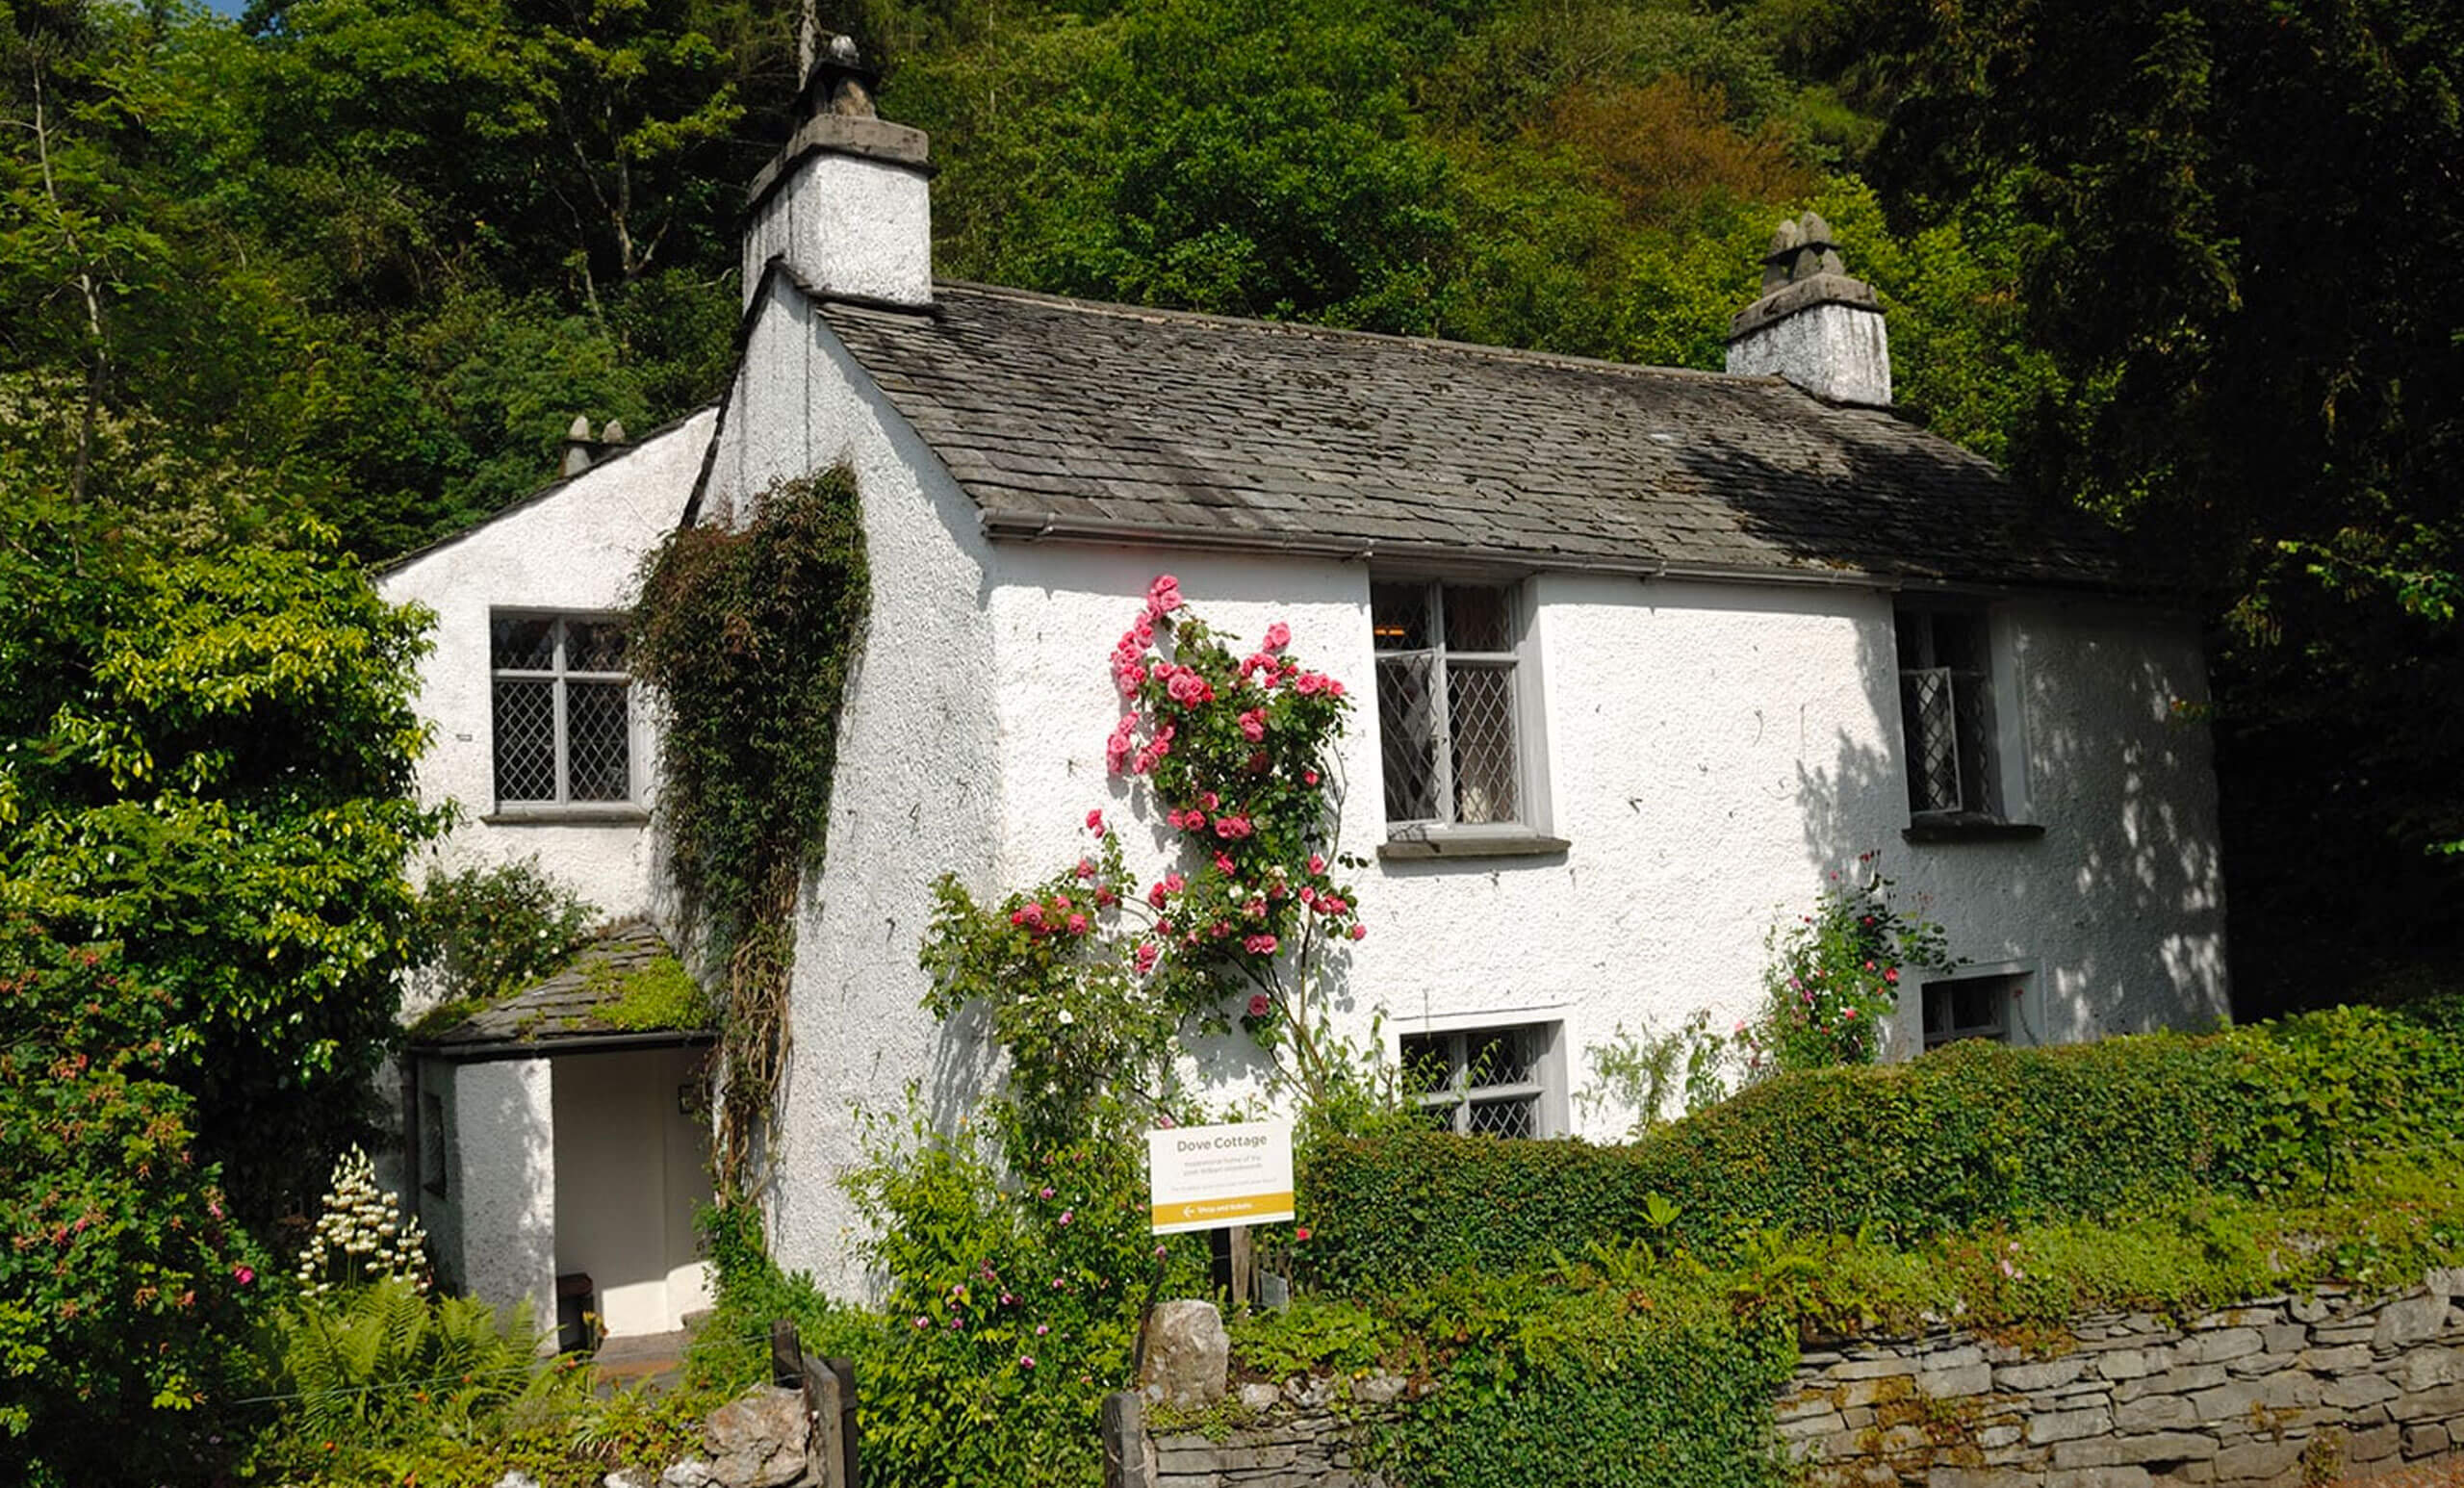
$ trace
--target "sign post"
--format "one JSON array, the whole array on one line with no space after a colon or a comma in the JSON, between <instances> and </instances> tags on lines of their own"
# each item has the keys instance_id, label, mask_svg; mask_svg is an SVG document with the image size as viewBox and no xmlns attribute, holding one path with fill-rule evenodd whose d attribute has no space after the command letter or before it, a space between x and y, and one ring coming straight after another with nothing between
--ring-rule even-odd
<instances>
[{"instance_id":1,"label":"sign post","mask_svg":"<svg viewBox=\"0 0 2464 1488\"><path fill-rule=\"evenodd\" d=\"M1151 1227L1154 1234L1228 1230L1216 1245L1217 1275L1236 1306L1247 1300L1250 1265L1249 1225L1296 1219L1291 1122L1281 1120L1158 1129L1148 1131Z\"/></svg>"}]
</instances>

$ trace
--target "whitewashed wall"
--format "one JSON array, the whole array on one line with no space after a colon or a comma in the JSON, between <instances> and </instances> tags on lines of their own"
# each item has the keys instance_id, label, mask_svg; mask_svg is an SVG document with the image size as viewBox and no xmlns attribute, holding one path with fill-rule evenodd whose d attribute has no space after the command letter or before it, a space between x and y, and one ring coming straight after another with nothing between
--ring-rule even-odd
<instances>
[{"instance_id":1,"label":"whitewashed wall","mask_svg":"<svg viewBox=\"0 0 2464 1488\"><path fill-rule=\"evenodd\" d=\"M645 813L624 820L486 819L494 809L489 625L492 608L616 612L630 605L640 560L679 521L710 435L715 414L705 412L537 498L400 564L380 577L379 590L390 602L421 603L435 613L434 649L422 664L419 710L434 734L417 774L424 804L455 803L460 814L452 833L436 848L436 861L449 871L536 857L542 868L611 918L649 912L654 865ZM649 804L655 791L654 732L637 688L632 740L637 801Z\"/></svg>"},{"instance_id":2,"label":"whitewashed wall","mask_svg":"<svg viewBox=\"0 0 2464 1488\"><path fill-rule=\"evenodd\" d=\"M449 1132L447 1202L452 1211L449 1230L459 1243L440 1255L447 1279L459 1290L501 1307L527 1300L533 1325L552 1347L555 1322L555 1182L552 1082L550 1060L538 1058L466 1064L452 1067L445 1107Z\"/></svg>"},{"instance_id":3,"label":"whitewashed wall","mask_svg":"<svg viewBox=\"0 0 2464 1488\"><path fill-rule=\"evenodd\" d=\"M1360 1035L1382 1010L1386 1036L1489 1021L1562 1021L1575 1052L1626 1029L1667 1028L1705 1007L1724 1030L1757 1005L1768 927L1810 907L1829 872L1876 848L1902 906L1946 926L1954 953L1980 967L2011 965L2032 974L2014 1038L2056 1040L2216 1020L2225 1013L2220 886L2206 734L2174 709L2206 694L2195 630L2177 619L2088 602L2015 601L1997 613L2026 721L2012 766L2022 765L2037 841L1910 845L1889 595L1850 587L1695 583L1545 576L1534 581L1539 667L1524 676L1544 694L1549 830L1572 844L1560 857L1378 863L1356 879L1368 937L1351 952L1349 1026ZM1366 572L1354 565L1018 545L1002 547L993 592L1003 769L1002 883L1026 884L1077 858L1087 808L1103 806L1148 874L1172 846L1122 780L1106 778L1101 745L1120 708L1103 661L1156 572L1170 571L1207 621L1252 641L1275 619L1292 625L1294 654L1344 680L1360 702L1346 746L1345 848L1373 853L1383 833ZM1903 1052L1919 1043L1914 996L1894 1040ZM1588 1134L1612 1135L1623 1119L1602 1111Z\"/></svg>"},{"instance_id":4,"label":"whitewashed wall","mask_svg":"<svg viewBox=\"0 0 2464 1488\"><path fill-rule=\"evenodd\" d=\"M997 726L988 700L997 674L982 578L988 555L971 504L793 289L774 281L731 398L704 520L732 522L773 482L844 463L856 473L864 517L873 611L842 706L825 869L808 887L798 920L790 1064L781 1105L769 1237L775 1257L844 1294L866 1285L854 1247L862 1231L836 1180L861 1155L861 1112L895 1119L906 1108L911 1082L929 1115L952 1123L978 1093L980 1073L966 1041L948 1039L920 1004L925 986L915 956L931 913L931 883L944 870L989 887L1000 808Z\"/></svg>"}]
</instances>

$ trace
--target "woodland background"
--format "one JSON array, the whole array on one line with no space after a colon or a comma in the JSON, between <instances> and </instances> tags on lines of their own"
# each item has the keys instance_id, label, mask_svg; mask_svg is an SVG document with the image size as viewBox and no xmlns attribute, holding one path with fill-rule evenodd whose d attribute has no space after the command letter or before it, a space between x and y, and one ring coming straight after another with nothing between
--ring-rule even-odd
<instances>
[{"instance_id":1,"label":"woodland background","mask_svg":"<svg viewBox=\"0 0 2464 1488\"><path fill-rule=\"evenodd\" d=\"M939 271L1035 290L1709 368L1776 218L1810 204L1887 303L1904 413L2000 461L2048 499L2084 503L2192 566L2213 632L2237 998L2246 1016L2432 974L2457 947L2464 712L2456 614L2464 388L2463 13L2432 0L871 0L823 14L886 69L885 114L933 134ZM236 20L173 4L0 1L0 725L35 741L80 685L77 635L25 612L64 613L102 553L126 571L252 549L380 561L476 520L552 476L555 440L577 412L644 432L716 396L732 349L741 188L788 130L795 12L772 0L260 0Z\"/></svg>"}]
</instances>

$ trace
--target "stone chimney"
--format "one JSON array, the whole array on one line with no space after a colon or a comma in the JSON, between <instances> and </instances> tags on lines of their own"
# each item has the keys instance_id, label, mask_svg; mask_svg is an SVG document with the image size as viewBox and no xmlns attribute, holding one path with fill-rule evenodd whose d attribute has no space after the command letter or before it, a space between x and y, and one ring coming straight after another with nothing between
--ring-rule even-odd
<instances>
[{"instance_id":1,"label":"stone chimney","mask_svg":"<svg viewBox=\"0 0 2464 1488\"><path fill-rule=\"evenodd\" d=\"M592 436L589 421L585 416L577 414L560 445L559 475L568 478L581 474L629 443L620 420L610 419L598 438Z\"/></svg>"},{"instance_id":2,"label":"stone chimney","mask_svg":"<svg viewBox=\"0 0 2464 1488\"><path fill-rule=\"evenodd\" d=\"M928 142L923 131L879 119L873 107L879 74L861 64L851 38L836 35L821 44L809 35L803 49L809 60L797 112L802 121L779 155L757 176L750 190L750 223L744 243L743 292L748 305L771 258L779 257L816 293L919 308L932 302Z\"/></svg>"},{"instance_id":3,"label":"stone chimney","mask_svg":"<svg viewBox=\"0 0 2464 1488\"><path fill-rule=\"evenodd\" d=\"M1891 378L1884 317L1872 287L1847 275L1827 223L1809 211L1795 220L1782 222L1765 256L1760 296L1733 317L1727 348L1726 371L1737 374L1777 374L1829 402L1884 407L1891 404Z\"/></svg>"}]
</instances>

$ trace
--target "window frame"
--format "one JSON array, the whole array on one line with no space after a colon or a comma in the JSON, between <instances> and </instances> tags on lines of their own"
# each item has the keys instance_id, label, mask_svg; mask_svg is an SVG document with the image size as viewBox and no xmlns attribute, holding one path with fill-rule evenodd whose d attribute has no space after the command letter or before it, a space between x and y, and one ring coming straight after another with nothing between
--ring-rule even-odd
<instances>
[{"instance_id":1,"label":"window frame","mask_svg":"<svg viewBox=\"0 0 2464 1488\"><path fill-rule=\"evenodd\" d=\"M1418 1039L1445 1040L1449 1072L1444 1087L1425 1090L1405 1090L1405 1097L1418 1111L1447 1113L1447 1130L1456 1135L1491 1135L1471 1130L1472 1114L1476 1106L1517 1100L1530 1103L1530 1140L1553 1139L1567 1134L1565 1061L1566 1025L1561 1017L1501 1021L1493 1012L1441 1020L1397 1035L1396 1059L1409 1082L1409 1044ZM1527 1036L1536 1041L1525 1080L1476 1086L1469 1085L1472 1047L1486 1037L1499 1034Z\"/></svg>"},{"instance_id":2,"label":"window frame","mask_svg":"<svg viewBox=\"0 0 2464 1488\"><path fill-rule=\"evenodd\" d=\"M1956 1042L1982 1038L2013 1047L2021 1043L2026 1025L2024 1005L2038 971L2033 962L2007 962L1982 966L1962 966L1955 975L1929 978L1916 985L1912 1010L1915 1049L1923 1054ZM1959 988L1991 984L1996 1019L1992 1024L1960 1024L1946 1020L1947 1026L1938 1035L1927 1028L1928 1003L1938 993L1955 998Z\"/></svg>"},{"instance_id":3,"label":"window frame","mask_svg":"<svg viewBox=\"0 0 2464 1488\"><path fill-rule=\"evenodd\" d=\"M1378 709L1379 805L1386 837L1377 850L1380 859L1406 859L1456 856L1516 856L1565 852L1570 844L1549 834L1549 788L1541 710L1544 692L1532 585L1527 576L1413 569L1377 571L1370 577L1369 611L1373 684ZM1450 668L1459 666L1505 674L1512 757L1507 766L1514 809L1505 820L1460 822L1452 757L1452 713ZM1445 814L1434 818L1385 818L1389 741L1378 672L1384 660L1405 656L1425 656L1429 663L1429 695L1433 719L1431 800ZM1508 644L1502 650L1459 651L1446 646L1445 597L1449 589L1483 589L1499 594ZM1379 590L1419 589L1424 605L1424 645L1410 648L1381 646L1375 629Z\"/></svg>"},{"instance_id":4,"label":"window frame","mask_svg":"<svg viewBox=\"0 0 2464 1488\"><path fill-rule=\"evenodd\" d=\"M1909 815L1903 835L1912 842L2034 838L2044 830L2029 820L2023 709L2015 641L2002 605L1954 595L1894 595L1890 617L1894 689L1903 750L1904 794ZM1947 674L1953 686L1950 725L1964 798L1957 808L1920 807L1924 741L1911 700L1911 678L1925 671ZM1962 756L1957 691L1963 680L1979 694L1981 718L1974 734L1974 765L1988 801L1980 808L1964 799L1971 761ZM1971 625L1976 654L1971 665L1957 668L1939 663L1939 627L1947 616ZM1905 645L1910 620L1918 618L1925 624L1926 654L1912 659Z\"/></svg>"},{"instance_id":5,"label":"window frame","mask_svg":"<svg viewBox=\"0 0 2464 1488\"><path fill-rule=\"evenodd\" d=\"M617 671L579 669L569 666L569 637L574 626L627 624L623 612L523 606L490 607L485 634L490 715L489 752L490 796L494 808L485 821L607 819L637 821L643 818L640 719L635 704L638 686L629 667ZM569 691L573 682L624 684L625 791L620 798L577 798L573 795ZM506 797L500 757L502 724L498 700L499 683L507 680L550 682L552 771L555 788L554 797ZM543 621L551 624L552 640L550 666L545 669L499 666L497 659L497 627L507 621Z\"/></svg>"}]
</instances>

